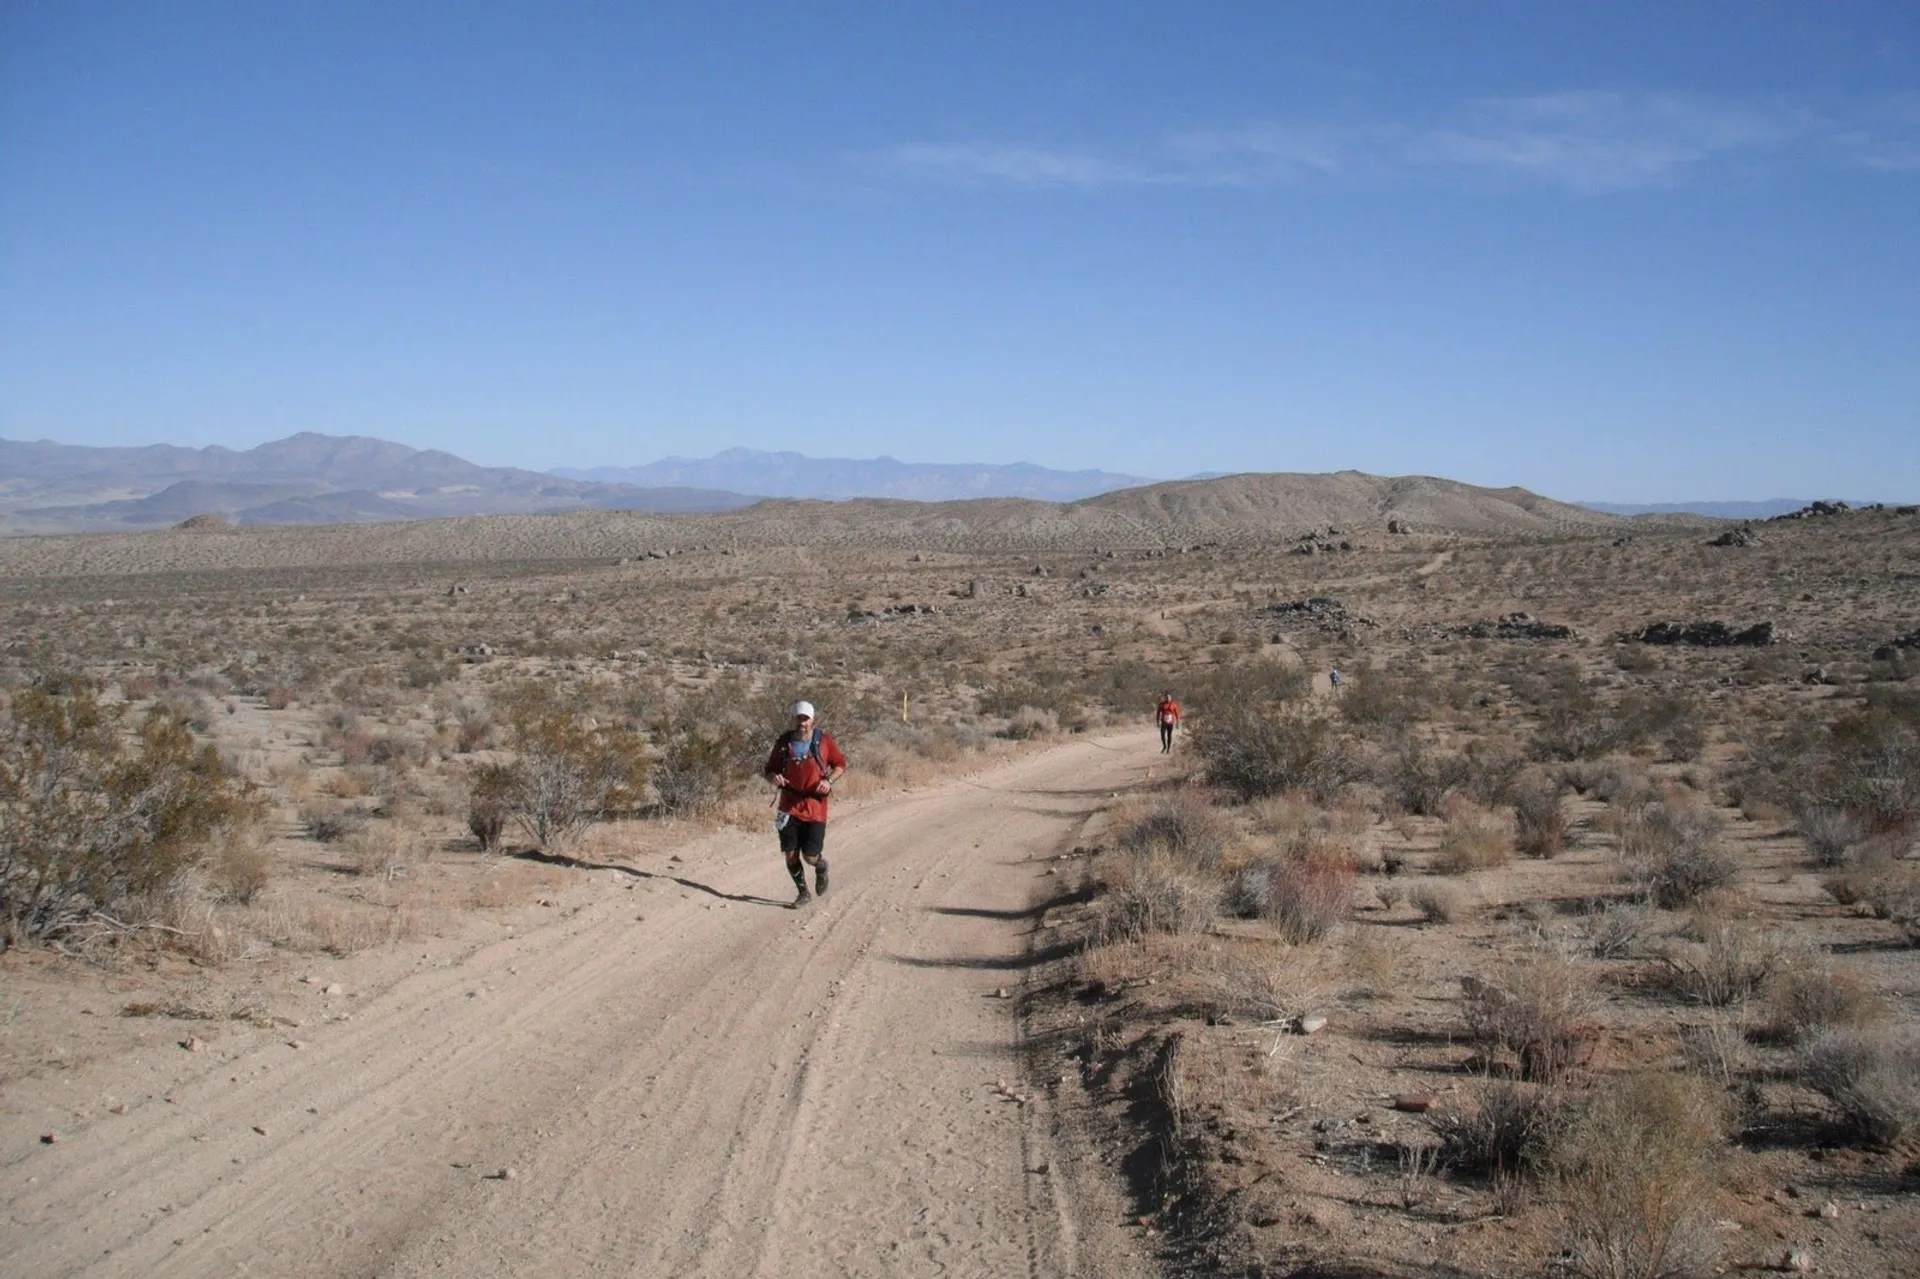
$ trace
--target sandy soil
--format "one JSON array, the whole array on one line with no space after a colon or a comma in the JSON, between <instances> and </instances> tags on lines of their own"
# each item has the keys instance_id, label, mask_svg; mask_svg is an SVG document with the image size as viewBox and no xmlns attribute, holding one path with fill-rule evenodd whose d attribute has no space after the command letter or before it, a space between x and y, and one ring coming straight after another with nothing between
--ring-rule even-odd
<instances>
[{"instance_id":1,"label":"sandy soil","mask_svg":"<svg viewBox=\"0 0 1920 1279\"><path fill-rule=\"evenodd\" d=\"M1111 792L1139 781L1156 757L1145 732L1072 743L933 789L842 806L831 829L832 896L798 912L770 839L732 831L629 863L576 867L543 924L439 954L329 963L323 976L284 974L275 1004L323 1012L209 1029L196 1052L156 1034L143 1049L13 1081L0 1166L0 1272L12 1275L1108 1275L1151 1274L1126 1230L1123 1189L1056 1124L1047 1086L1023 1074L1019 989L1041 956L1029 941L1040 904L1061 890L1050 863L1077 840Z\"/></svg>"}]
</instances>

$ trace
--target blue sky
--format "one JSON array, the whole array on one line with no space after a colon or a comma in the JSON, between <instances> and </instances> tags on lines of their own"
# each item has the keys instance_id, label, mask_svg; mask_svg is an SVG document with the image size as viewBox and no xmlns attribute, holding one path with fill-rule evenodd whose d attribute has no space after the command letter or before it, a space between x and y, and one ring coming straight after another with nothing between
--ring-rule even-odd
<instances>
[{"instance_id":1,"label":"blue sky","mask_svg":"<svg viewBox=\"0 0 1920 1279\"><path fill-rule=\"evenodd\" d=\"M738 446L917 461L1032 462L1161 477L1240 470L1432 474L1568 497L1628 501L1786 497L1920 498L1920 7L1911 3L951 4L28 3L0 0L0 438L252 447L301 430L374 435L502 466L632 464Z\"/></svg>"}]
</instances>

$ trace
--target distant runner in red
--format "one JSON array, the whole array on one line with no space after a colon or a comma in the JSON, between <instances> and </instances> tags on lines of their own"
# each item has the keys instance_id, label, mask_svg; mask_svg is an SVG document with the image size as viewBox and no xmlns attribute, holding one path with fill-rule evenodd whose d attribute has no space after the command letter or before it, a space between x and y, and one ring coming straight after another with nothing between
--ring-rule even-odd
<instances>
[{"instance_id":1,"label":"distant runner in red","mask_svg":"<svg viewBox=\"0 0 1920 1279\"><path fill-rule=\"evenodd\" d=\"M816 893L823 898L828 892L828 864L822 852L832 783L845 773L848 762L830 735L816 727L814 706L802 700L792 706L793 728L777 738L762 774L779 790L775 823L786 864L797 889L794 909L809 904ZM815 868L815 889L809 892L802 862Z\"/></svg>"},{"instance_id":2,"label":"distant runner in red","mask_svg":"<svg viewBox=\"0 0 1920 1279\"><path fill-rule=\"evenodd\" d=\"M1164 692L1156 710L1156 718L1159 728L1161 744L1161 753L1170 753L1175 729L1181 717L1181 708L1170 692Z\"/></svg>"}]
</instances>

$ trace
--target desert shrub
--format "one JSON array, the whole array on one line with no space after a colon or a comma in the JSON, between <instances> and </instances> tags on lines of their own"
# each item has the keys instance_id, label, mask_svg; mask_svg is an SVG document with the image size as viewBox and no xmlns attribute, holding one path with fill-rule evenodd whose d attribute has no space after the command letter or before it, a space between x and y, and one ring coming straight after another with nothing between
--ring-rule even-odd
<instances>
[{"instance_id":1,"label":"desert shrub","mask_svg":"<svg viewBox=\"0 0 1920 1279\"><path fill-rule=\"evenodd\" d=\"M1711 1007L1725 1007L1746 1001L1764 987L1783 963L1783 954L1771 940L1746 928L1716 919L1699 922L1700 941L1673 939L1662 947L1659 956L1670 988L1683 999Z\"/></svg>"},{"instance_id":2,"label":"desert shrub","mask_svg":"<svg viewBox=\"0 0 1920 1279\"><path fill-rule=\"evenodd\" d=\"M1311 689L1311 674L1302 666L1257 659L1212 667L1189 680L1190 694L1184 699L1199 713L1197 718L1210 719L1238 708L1273 709L1281 704L1301 700Z\"/></svg>"},{"instance_id":3,"label":"desert shrub","mask_svg":"<svg viewBox=\"0 0 1920 1279\"><path fill-rule=\"evenodd\" d=\"M1708 1274L1718 1252L1702 1188L1713 1180L1712 1157L1722 1141L1724 1102L1715 1090L1698 1079L1668 1074L1635 1074L1616 1079L1584 1101L1551 1135L1545 1161L1554 1178L1555 1199L1566 1238L1567 1267L1586 1279L1659 1279Z\"/></svg>"},{"instance_id":4,"label":"desert shrub","mask_svg":"<svg viewBox=\"0 0 1920 1279\"><path fill-rule=\"evenodd\" d=\"M1467 753L1468 768L1462 787L1467 795L1482 806L1493 808L1512 801L1527 763L1525 755L1506 743L1477 741L1468 746Z\"/></svg>"},{"instance_id":5,"label":"desert shrub","mask_svg":"<svg viewBox=\"0 0 1920 1279\"><path fill-rule=\"evenodd\" d=\"M1565 849L1569 821L1562 800L1562 788L1558 780L1535 773L1521 779L1512 789L1512 802L1515 824L1515 840L1518 851L1530 857L1551 858Z\"/></svg>"},{"instance_id":6,"label":"desert shrub","mask_svg":"<svg viewBox=\"0 0 1920 1279\"><path fill-rule=\"evenodd\" d=\"M1424 718L1437 697L1425 671L1417 667L1406 670L1369 667L1354 671L1346 681L1339 703L1341 713L1351 723L1380 727L1401 727Z\"/></svg>"},{"instance_id":7,"label":"desert shrub","mask_svg":"<svg viewBox=\"0 0 1920 1279\"><path fill-rule=\"evenodd\" d=\"M1193 749L1205 766L1209 779L1244 802L1293 790L1306 790L1323 800L1331 799L1344 784L1360 775L1360 764L1352 744L1327 720L1304 710L1238 705L1208 717L1192 734Z\"/></svg>"},{"instance_id":8,"label":"desert shrub","mask_svg":"<svg viewBox=\"0 0 1920 1279\"><path fill-rule=\"evenodd\" d=\"M606 812L633 806L646 783L646 763L640 738L626 730L602 726L561 704L549 689L524 690L510 709L516 750L500 799L510 817L539 848L551 850L564 845Z\"/></svg>"},{"instance_id":9,"label":"desert shrub","mask_svg":"<svg viewBox=\"0 0 1920 1279\"><path fill-rule=\"evenodd\" d=\"M1208 868L1217 864L1233 830L1225 814L1192 792L1181 792L1149 801L1141 810L1121 823L1116 842L1126 851L1140 856L1162 851L1184 862Z\"/></svg>"},{"instance_id":10,"label":"desert shrub","mask_svg":"<svg viewBox=\"0 0 1920 1279\"><path fill-rule=\"evenodd\" d=\"M181 719L158 706L144 717L132 742L121 732L121 707L102 704L90 688L80 686L63 696L36 689L21 690L0 713L0 914L7 938L52 939L95 910L113 910L130 899L162 891L200 856L210 838L221 830L255 822L260 808L248 785L229 771L211 745L199 745Z\"/></svg>"},{"instance_id":11,"label":"desert shrub","mask_svg":"<svg viewBox=\"0 0 1920 1279\"><path fill-rule=\"evenodd\" d=\"M1835 868L1844 864L1849 850L1863 839L1866 833L1863 824L1855 814L1843 808L1825 804L1812 804L1801 809L1795 816L1796 824L1808 847L1814 866L1822 868Z\"/></svg>"},{"instance_id":12,"label":"desert shrub","mask_svg":"<svg viewBox=\"0 0 1920 1279\"><path fill-rule=\"evenodd\" d=\"M980 714L997 718L1011 718L1024 707L1052 713L1060 725L1084 725L1087 716L1077 674L1073 672L1048 670L1005 681L986 690L977 700Z\"/></svg>"},{"instance_id":13,"label":"desert shrub","mask_svg":"<svg viewBox=\"0 0 1920 1279\"><path fill-rule=\"evenodd\" d=\"M710 812L731 796L739 794L763 762L760 743L744 715L710 697L681 705L673 713L655 718L651 732L661 752L650 778L660 811L668 815L695 815Z\"/></svg>"},{"instance_id":14,"label":"desert shrub","mask_svg":"<svg viewBox=\"0 0 1920 1279\"><path fill-rule=\"evenodd\" d=\"M1053 711L1028 705L1021 705L1010 717L1003 735L1013 740L1026 740L1051 736L1058 733L1060 726L1059 715Z\"/></svg>"},{"instance_id":15,"label":"desert shrub","mask_svg":"<svg viewBox=\"0 0 1920 1279\"><path fill-rule=\"evenodd\" d=\"M1491 1059L1502 1050L1515 1054L1522 1079L1547 1082L1563 1079L1581 1060L1593 1034L1589 1020L1595 1005L1593 989L1585 975L1575 964L1552 952L1543 951L1501 971L1493 982L1473 977L1462 977L1467 1034Z\"/></svg>"},{"instance_id":16,"label":"desert shrub","mask_svg":"<svg viewBox=\"0 0 1920 1279\"><path fill-rule=\"evenodd\" d=\"M1824 1029L1857 1029L1883 1020L1888 1013L1884 1002L1870 984L1851 969L1817 961L1783 967L1772 976L1765 990L1765 1014L1761 1032L1770 1040L1795 1044Z\"/></svg>"},{"instance_id":17,"label":"desert shrub","mask_svg":"<svg viewBox=\"0 0 1920 1279\"><path fill-rule=\"evenodd\" d=\"M300 812L301 820L309 837L320 843L329 844L345 840L362 827L368 819L368 813L360 807L327 801L314 801L301 805Z\"/></svg>"},{"instance_id":18,"label":"desert shrub","mask_svg":"<svg viewBox=\"0 0 1920 1279\"><path fill-rule=\"evenodd\" d=\"M467 824L483 853L493 853L499 850L502 837L509 817L508 798L514 783L514 769L498 763L487 763L474 768L470 776Z\"/></svg>"},{"instance_id":19,"label":"desert shrub","mask_svg":"<svg viewBox=\"0 0 1920 1279\"><path fill-rule=\"evenodd\" d=\"M1454 806L1447 819L1438 852L1433 863L1433 869L1440 874L1457 874L1500 866L1511 860L1513 853L1513 834L1501 816L1466 804Z\"/></svg>"},{"instance_id":20,"label":"desert shrub","mask_svg":"<svg viewBox=\"0 0 1920 1279\"><path fill-rule=\"evenodd\" d=\"M1621 744L1657 743L1666 757L1680 762L1696 759L1705 745L1704 704L1693 693L1677 690L1661 690L1631 694L1622 701L1617 712Z\"/></svg>"},{"instance_id":21,"label":"desert shrub","mask_svg":"<svg viewBox=\"0 0 1920 1279\"><path fill-rule=\"evenodd\" d=\"M1106 889L1096 910L1096 935L1101 942L1138 939L1156 933L1181 935L1205 932L1214 918L1221 891L1217 880L1160 852L1120 858L1108 871Z\"/></svg>"},{"instance_id":22,"label":"desert shrub","mask_svg":"<svg viewBox=\"0 0 1920 1279\"><path fill-rule=\"evenodd\" d=\"M1409 885L1406 891L1407 901L1427 922L1450 923L1461 916L1465 908L1466 896L1455 886L1438 880L1420 880Z\"/></svg>"},{"instance_id":23,"label":"desert shrub","mask_svg":"<svg viewBox=\"0 0 1920 1279\"><path fill-rule=\"evenodd\" d=\"M1565 1101L1556 1090L1502 1080L1487 1081L1460 1110L1439 1112L1431 1121L1441 1143L1443 1159L1449 1168L1461 1173L1499 1178L1525 1175L1541 1168L1550 1150L1555 1132L1565 1119Z\"/></svg>"},{"instance_id":24,"label":"desert shrub","mask_svg":"<svg viewBox=\"0 0 1920 1279\"><path fill-rule=\"evenodd\" d=\"M1708 893L1732 883L1739 866L1718 847L1725 823L1707 807L1668 800L1642 807L1626 815L1621 830L1621 851L1632 861L1650 899L1663 909L1676 909L1694 903Z\"/></svg>"},{"instance_id":25,"label":"desert shrub","mask_svg":"<svg viewBox=\"0 0 1920 1279\"><path fill-rule=\"evenodd\" d=\"M1267 919L1286 940L1300 945L1326 937L1350 915L1355 874L1351 863L1343 857L1311 846L1294 849L1279 857L1252 862L1238 869L1229 879L1224 898L1227 912L1242 918Z\"/></svg>"},{"instance_id":26,"label":"desert shrub","mask_svg":"<svg viewBox=\"0 0 1920 1279\"><path fill-rule=\"evenodd\" d=\"M1909 840L1920 821L1920 701L1877 696L1825 725L1809 720L1794 721L1773 737L1746 743L1746 760L1730 782L1742 806L1775 803L1798 815L1824 809L1844 813L1863 835L1880 835Z\"/></svg>"},{"instance_id":27,"label":"desert shrub","mask_svg":"<svg viewBox=\"0 0 1920 1279\"><path fill-rule=\"evenodd\" d=\"M1874 1029L1830 1029L1815 1033L1801 1048L1798 1065L1801 1081L1830 1100L1843 1126L1860 1140L1888 1147L1920 1127L1920 1034L1911 1027Z\"/></svg>"},{"instance_id":28,"label":"desert shrub","mask_svg":"<svg viewBox=\"0 0 1920 1279\"><path fill-rule=\"evenodd\" d=\"M1539 707L1539 717L1532 744L1532 751L1536 758L1547 760L1576 760L1597 758L1621 746L1626 736L1618 717L1589 690L1574 680L1568 679L1557 683Z\"/></svg>"},{"instance_id":29,"label":"desert shrub","mask_svg":"<svg viewBox=\"0 0 1920 1279\"><path fill-rule=\"evenodd\" d=\"M1380 780L1385 792L1407 812L1424 816L1439 814L1447 796L1465 784L1471 770L1468 760L1462 756L1432 750L1417 737L1407 736L1388 757Z\"/></svg>"},{"instance_id":30,"label":"desert shrub","mask_svg":"<svg viewBox=\"0 0 1920 1279\"><path fill-rule=\"evenodd\" d=\"M1120 714L1143 715L1157 703L1160 692L1171 687L1173 683L1166 674L1141 662L1129 660L1118 662L1106 667L1090 678L1090 691L1107 710Z\"/></svg>"},{"instance_id":31,"label":"desert shrub","mask_svg":"<svg viewBox=\"0 0 1920 1279\"><path fill-rule=\"evenodd\" d=\"M423 654L412 656L402 669L402 682L410 689L424 689L431 688L457 677L459 668L456 663L440 658Z\"/></svg>"}]
</instances>

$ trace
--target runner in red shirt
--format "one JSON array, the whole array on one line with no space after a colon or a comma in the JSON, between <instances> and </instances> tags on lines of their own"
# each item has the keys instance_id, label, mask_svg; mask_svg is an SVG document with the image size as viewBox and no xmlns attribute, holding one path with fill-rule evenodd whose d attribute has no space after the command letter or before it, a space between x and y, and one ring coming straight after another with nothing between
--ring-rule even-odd
<instances>
[{"instance_id":1,"label":"runner in red shirt","mask_svg":"<svg viewBox=\"0 0 1920 1279\"><path fill-rule=\"evenodd\" d=\"M1170 753L1175 729L1181 717L1181 707L1170 692L1163 692L1162 697L1156 709L1156 720L1159 728L1162 753Z\"/></svg>"},{"instance_id":2,"label":"runner in red shirt","mask_svg":"<svg viewBox=\"0 0 1920 1279\"><path fill-rule=\"evenodd\" d=\"M762 774L779 790L776 823L780 847L797 890L794 908L809 904L815 894L825 897L828 887L828 865L822 853L831 785L845 772L848 762L830 735L816 728L814 706L802 700L792 707L794 727L775 742ZM807 888L803 862L815 868L815 892Z\"/></svg>"}]
</instances>

